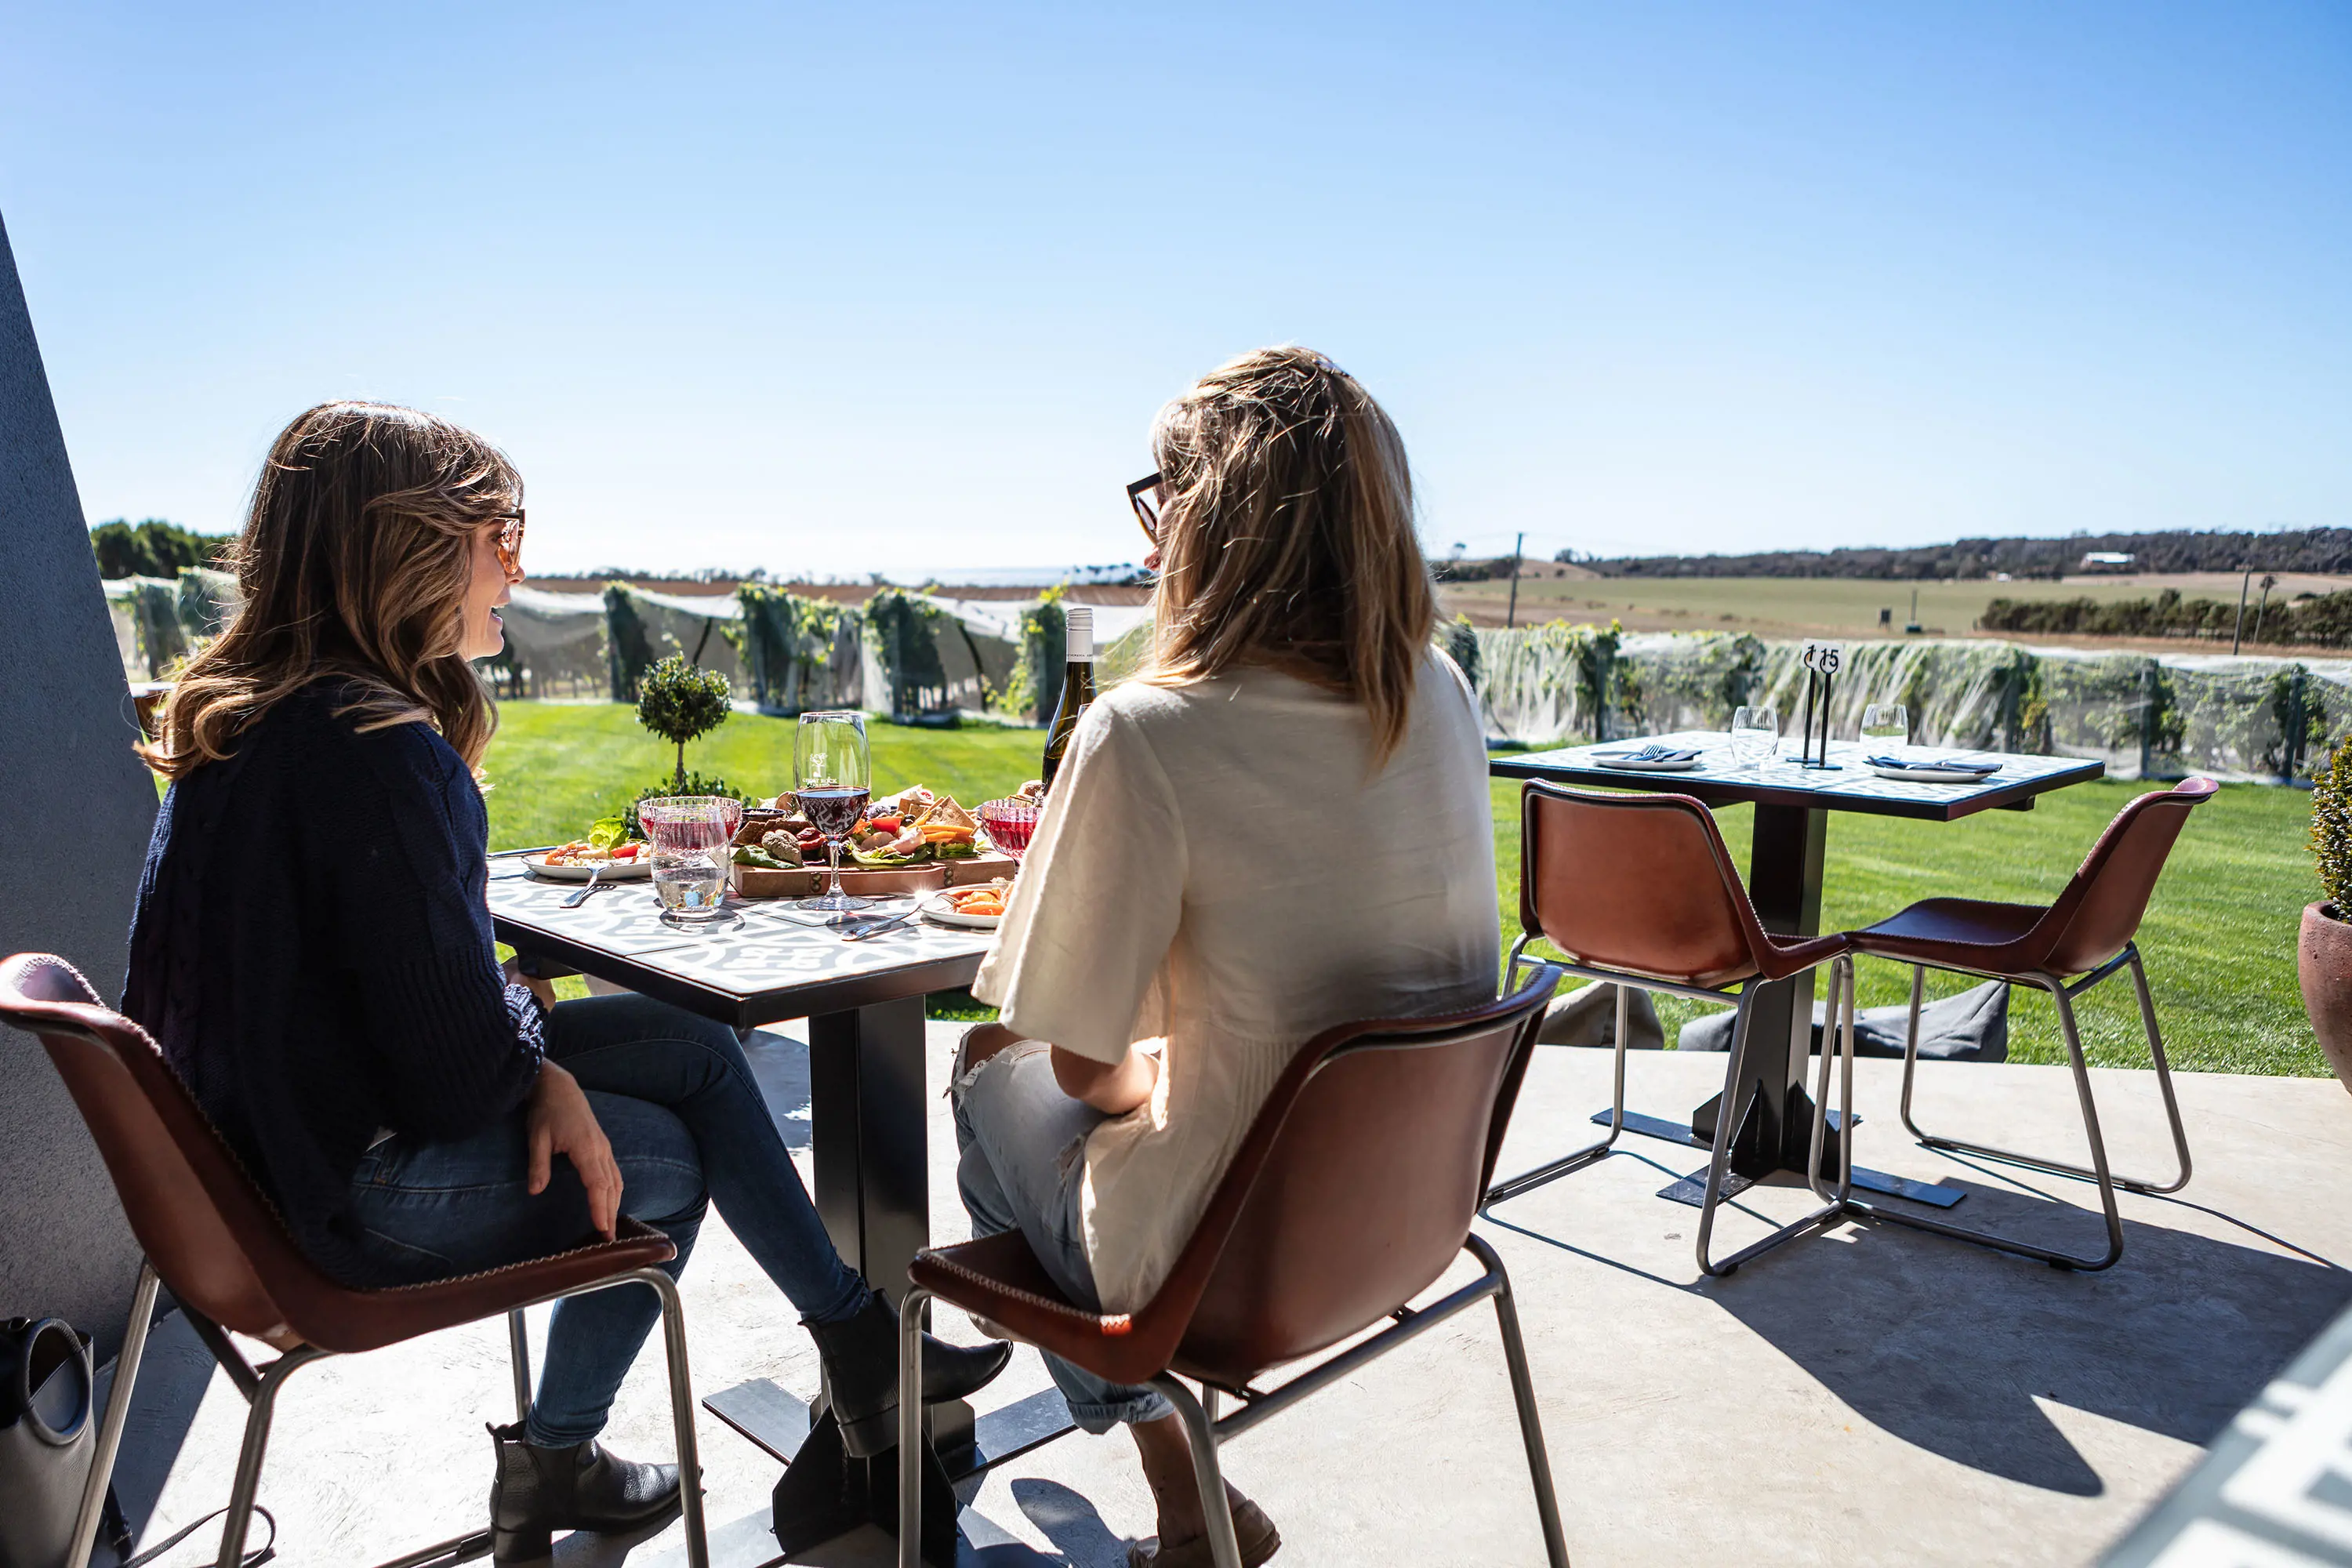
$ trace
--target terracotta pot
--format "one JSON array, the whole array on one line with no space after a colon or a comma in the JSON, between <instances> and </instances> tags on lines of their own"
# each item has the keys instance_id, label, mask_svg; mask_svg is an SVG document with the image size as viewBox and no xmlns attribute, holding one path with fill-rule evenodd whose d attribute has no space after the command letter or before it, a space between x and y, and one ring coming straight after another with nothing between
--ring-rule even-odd
<instances>
[{"instance_id":1,"label":"terracotta pot","mask_svg":"<svg viewBox=\"0 0 2352 1568\"><path fill-rule=\"evenodd\" d=\"M2321 1047L2340 1082L2352 1091L2352 924L2340 918L2335 905L2317 901L2306 907L2303 918L2298 953L2299 976L2306 1010Z\"/></svg>"}]
</instances>

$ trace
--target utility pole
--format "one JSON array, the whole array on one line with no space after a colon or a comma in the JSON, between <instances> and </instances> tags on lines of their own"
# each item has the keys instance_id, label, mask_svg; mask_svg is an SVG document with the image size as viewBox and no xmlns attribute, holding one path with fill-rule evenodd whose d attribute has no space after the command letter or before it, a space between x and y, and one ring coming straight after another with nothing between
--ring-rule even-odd
<instances>
[{"instance_id":1,"label":"utility pole","mask_svg":"<svg viewBox=\"0 0 2352 1568\"><path fill-rule=\"evenodd\" d=\"M2241 639L2244 623L2244 615L2252 574L2254 568L2248 566L2242 572L2241 598L2233 628L2232 657L2236 657L2240 652Z\"/></svg>"},{"instance_id":2,"label":"utility pole","mask_svg":"<svg viewBox=\"0 0 2352 1568\"><path fill-rule=\"evenodd\" d=\"M1507 630L1515 626L1517 584L1519 574L1525 534L1521 531L1517 536L1514 552L1511 560L1511 576L1508 605L1507 611Z\"/></svg>"},{"instance_id":3,"label":"utility pole","mask_svg":"<svg viewBox=\"0 0 2352 1568\"><path fill-rule=\"evenodd\" d=\"M2265 573L2261 587L2261 594L2258 601L2252 639L2258 647L2261 643L2261 633L2266 611L2268 592L2276 585L2277 580L2274 574Z\"/></svg>"}]
</instances>

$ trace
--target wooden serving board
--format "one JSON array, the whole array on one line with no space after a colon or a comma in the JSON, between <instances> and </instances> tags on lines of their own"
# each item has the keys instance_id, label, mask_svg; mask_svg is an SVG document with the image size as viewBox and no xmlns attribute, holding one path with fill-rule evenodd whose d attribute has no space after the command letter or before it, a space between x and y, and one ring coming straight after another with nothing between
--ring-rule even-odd
<instances>
[{"instance_id":1,"label":"wooden serving board","mask_svg":"<svg viewBox=\"0 0 2352 1568\"><path fill-rule=\"evenodd\" d=\"M984 884L999 877L1011 878L1017 864L1007 856L985 855L974 858L887 870L845 868L842 873L843 891L851 895L870 897L933 891L948 887ZM812 897L825 889L827 869L819 862L798 869L771 869L737 864L730 867L730 887L737 896L751 899Z\"/></svg>"}]
</instances>

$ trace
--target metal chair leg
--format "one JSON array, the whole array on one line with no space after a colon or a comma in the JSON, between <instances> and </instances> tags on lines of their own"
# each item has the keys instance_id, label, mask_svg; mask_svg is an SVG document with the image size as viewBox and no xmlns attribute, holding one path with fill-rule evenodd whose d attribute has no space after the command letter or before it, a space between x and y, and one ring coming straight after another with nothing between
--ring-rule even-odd
<instances>
[{"instance_id":1,"label":"metal chair leg","mask_svg":"<svg viewBox=\"0 0 2352 1568\"><path fill-rule=\"evenodd\" d=\"M2071 1017L2071 1000L2127 964L2132 973L2138 1004L2179 1164L2178 1174L2163 1182L2122 1175L2111 1175L2114 1184L2138 1193L2162 1195L2180 1191L2193 1173L2190 1153L2140 955L2133 943L2113 961L2070 988L2052 976L2032 976L2033 983L2070 1000L2061 1003L2062 1017ZM1925 1132L1913 1121L1910 1111L1911 1079L1918 1044L1918 1000L1925 973L1915 965L1913 1013L1906 1050L1902 1121L1923 1146L1950 1152L1970 1153L2035 1170L2092 1182L2102 1178L2095 1169L2053 1159Z\"/></svg>"},{"instance_id":2,"label":"metal chair leg","mask_svg":"<svg viewBox=\"0 0 2352 1568\"><path fill-rule=\"evenodd\" d=\"M1517 1196L1571 1173L1609 1154L1624 1128L1626 1062L1629 1025L1630 999L1628 985L1621 983L1615 985L1615 1031L1612 1119L1609 1132L1596 1142L1494 1184L1481 1196L1481 1207Z\"/></svg>"},{"instance_id":3,"label":"metal chair leg","mask_svg":"<svg viewBox=\"0 0 2352 1568\"><path fill-rule=\"evenodd\" d=\"M96 1448L83 1490L66 1561L66 1568L88 1568L127 1417L128 1409L148 1337L160 1280L152 1268L142 1257L126 1336L116 1360L114 1376L96 1437Z\"/></svg>"},{"instance_id":4,"label":"metal chair leg","mask_svg":"<svg viewBox=\"0 0 2352 1568\"><path fill-rule=\"evenodd\" d=\"M278 1393L294 1371L329 1353L307 1346L281 1355L262 1372L250 1397L250 1407L230 1501L226 1515L216 1568L240 1568Z\"/></svg>"},{"instance_id":5,"label":"metal chair leg","mask_svg":"<svg viewBox=\"0 0 2352 1568\"><path fill-rule=\"evenodd\" d=\"M2053 975L2034 977L2051 994L2057 1010L2092 1155L2092 1168L2081 1170L1946 1140L1929 1141L1934 1147L1963 1149L2036 1168L2081 1174L2095 1182L2099 1190L2108 1244L2105 1254L2095 1257L2063 1252L1851 1198L1845 1206L1852 1212L2033 1258L2070 1270L2095 1271L2111 1267L2123 1255L2124 1240L2116 1196L2116 1183L2110 1173L2079 1030L2066 984Z\"/></svg>"},{"instance_id":6,"label":"metal chair leg","mask_svg":"<svg viewBox=\"0 0 2352 1568\"><path fill-rule=\"evenodd\" d=\"M1738 1093L1743 1083L1757 982L1751 982L1742 990L1734 1026L1731 1058L1717 1118L1717 1129L1701 1208L1696 1247L1697 1260L1703 1273L1716 1277L1728 1276L1745 1262L1807 1231L1832 1222L1846 1212L1851 1173L1850 1155L1839 1195L1720 1261L1710 1259L1713 1216L1722 1203L1731 1149L1738 1134L1742 1106ZM1807 1172L1808 1186L1815 1185L1828 1110L1825 1092L1816 1097L1811 1164L1817 1168ZM1840 986L1853 984L1850 970L1841 970L1833 962L1830 1016L1835 1017ZM1851 1123L1851 1077L1849 1065L1843 1110ZM1838 1033L1832 1030L1822 1049L1825 1059ZM1825 1090L1827 1063L1824 1059L1822 1083Z\"/></svg>"},{"instance_id":7,"label":"metal chair leg","mask_svg":"<svg viewBox=\"0 0 2352 1568\"><path fill-rule=\"evenodd\" d=\"M1196 1481L1205 1518L1212 1559L1216 1568L1242 1568L1241 1553L1220 1467L1213 1416L1176 1377L1164 1373L1150 1379L1149 1385L1168 1398L1182 1422L1187 1434ZM1207 1396L1213 1401L1214 1390L1210 1390Z\"/></svg>"},{"instance_id":8,"label":"metal chair leg","mask_svg":"<svg viewBox=\"0 0 2352 1568\"><path fill-rule=\"evenodd\" d=\"M1501 1284L1494 1299L1521 1434L1528 1458L1549 1568L1570 1568L1561 1520L1511 1287L1499 1257L1483 1238L1473 1234L1466 1244Z\"/></svg>"},{"instance_id":9,"label":"metal chair leg","mask_svg":"<svg viewBox=\"0 0 2352 1568\"><path fill-rule=\"evenodd\" d=\"M523 1311L518 1308L508 1314L511 1371L518 1424L527 1422L531 1407L533 1388L528 1326Z\"/></svg>"},{"instance_id":10,"label":"metal chair leg","mask_svg":"<svg viewBox=\"0 0 2352 1568\"><path fill-rule=\"evenodd\" d=\"M710 1568L695 1420L695 1409L681 1299L675 1281L660 1268L647 1268L630 1276L650 1285L660 1298L680 1486L680 1500L689 1568Z\"/></svg>"},{"instance_id":11,"label":"metal chair leg","mask_svg":"<svg viewBox=\"0 0 2352 1568\"><path fill-rule=\"evenodd\" d=\"M922 1531L921 1402L923 1309L933 1294L927 1289L911 1285L899 1307L899 1363L898 1468L898 1562L900 1568L921 1568Z\"/></svg>"}]
</instances>

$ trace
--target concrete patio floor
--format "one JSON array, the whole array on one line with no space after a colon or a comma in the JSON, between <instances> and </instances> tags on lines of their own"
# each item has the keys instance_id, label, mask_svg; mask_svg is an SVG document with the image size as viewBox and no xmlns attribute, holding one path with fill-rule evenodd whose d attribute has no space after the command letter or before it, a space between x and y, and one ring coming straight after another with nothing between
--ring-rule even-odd
<instances>
[{"instance_id":1,"label":"concrete patio floor","mask_svg":"<svg viewBox=\"0 0 2352 1568\"><path fill-rule=\"evenodd\" d=\"M2352 1099L2333 1082L2186 1074L2178 1080L2199 1172L2181 1201L2124 1197L2127 1253L2109 1272L2075 1275L1897 1226L1850 1224L1792 1243L1720 1281L1701 1277L1691 1256L1697 1211L1654 1195L1671 1178L1701 1167L1702 1152L1629 1134L1620 1155L1507 1205L1484 1227L1513 1273L1572 1553L1578 1563L2080 1563L2092 1559L2189 1468L2233 1412L2352 1298L2352 1208L2338 1196L2352 1159ZM1227 1475L1280 1522L1285 1564L1540 1563L1541 1549L1493 1317L1475 1310L1226 1448ZM261 1488L289 1564L372 1563L478 1524L489 1477L485 1422L511 1418L502 1329L488 1325L303 1371L288 1385ZM989 1473L962 1515L967 1563L1112 1565L1152 1526L1150 1503L1127 1441L1072 1435ZM125 1490L157 1501L147 1542L226 1501L244 1405L184 1332L160 1334L143 1385ZM714 1214L684 1282L698 1394L763 1378L805 1397L818 1383L811 1342ZM1915 1148L1895 1117L1897 1063L1859 1064L1860 1163L1966 1190L1951 1218L2096 1246L2093 1189ZM1928 1064L1921 1069L1920 1118L1939 1131L2083 1156L2068 1074L2048 1067ZM742 1568L775 1560L765 1511L777 1464L706 1411L699 1422L715 1563ZM1607 1101L1606 1053L1546 1048L1530 1071L1502 1169L1519 1170L1592 1137L1586 1115ZM2169 1157L2152 1074L2095 1074L2116 1168L2153 1174ZM1629 1107L1677 1121L1720 1084L1721 1057L1665 1052L1633 1058ZM626 1455L670 1453L659 1353L640 1357L605 1436ZM782 1124L804 1158L808 1133L805 1048L763 1034L753 1054ZM558 1543L558 1563L664 1568L685 1562L676 1525L640 1543L580 1537ZM964 1235L943 1100L931 1121L933 1234ZM1802 1187L1766 1184L1718 1225L1722 1248L1805 1206ZM1050 1386L1031 1352L980 1399L990 1409ZM876 1531L821 1561L883 1563L892 1543ZM932 1025L934 1089L941 1089L956 1026ZM207 1526L163 1561L210 1562L217 1533ZM975 1338L951 1312L941 1331Z\"/></svg>"}]
</instances>

